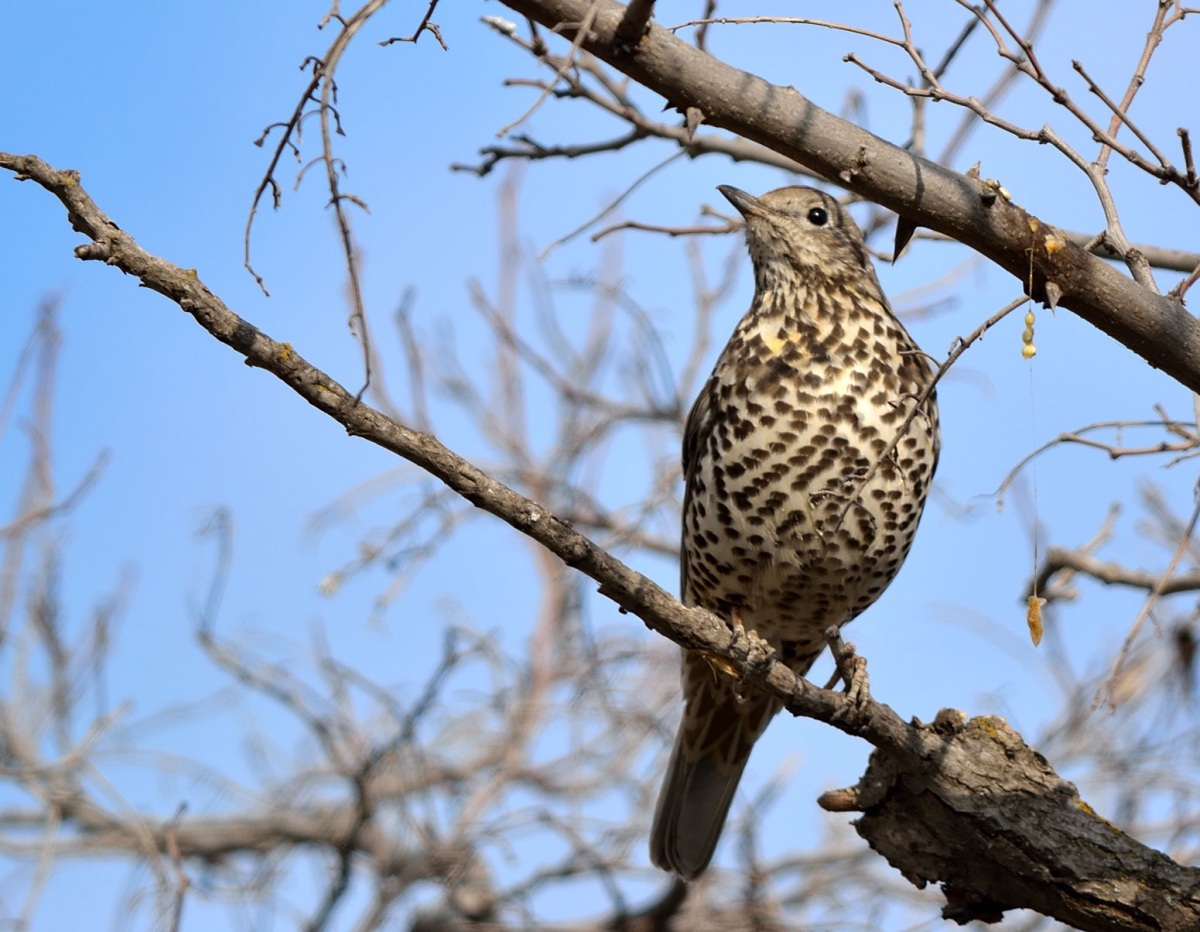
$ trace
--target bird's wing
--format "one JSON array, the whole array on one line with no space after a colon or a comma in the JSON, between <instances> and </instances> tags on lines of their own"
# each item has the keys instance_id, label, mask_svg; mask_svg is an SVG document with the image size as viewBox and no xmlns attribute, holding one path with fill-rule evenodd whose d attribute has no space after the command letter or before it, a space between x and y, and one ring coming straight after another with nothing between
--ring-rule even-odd
<instances>
[{"instance_id":1,"label":"bird's wing","mask_svg":"<svg viewBox=\"0 0 1200 932\"><path fill-rule=\"evenodd\" d=\"M701 446L706 441L705 432L710 429L711 419L710 415L716 379L710 378L706 383L693 404L685 423L682 450L682 471L685 483L682 514L684 522L689 512L689 502L693 489L694 474L699 458ZM680 599L686 604L691 604L687 575L687 566L683 548L681 548L680 563ZM681 533L686 534L686 527L682 527Z\"/></svg>"}]
</instances>

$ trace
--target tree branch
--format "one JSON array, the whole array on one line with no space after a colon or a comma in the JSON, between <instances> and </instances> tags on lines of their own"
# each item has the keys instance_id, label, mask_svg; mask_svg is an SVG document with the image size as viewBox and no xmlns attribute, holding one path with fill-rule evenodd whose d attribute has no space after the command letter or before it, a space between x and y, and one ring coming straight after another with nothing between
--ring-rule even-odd
<instances>
[{"instance_id":1,"label":"tree branch","mask_svg":"<svg viewBox=\"0 0 1200 932\"><path fill-rule=\"evenodd\" d=\"M701 112L705 122L766 146L810 170L900 214L913 224L939 231L975 249L1026 284L1032 273L1034 298L1051 302L1065 306L1192 390L1200 392L1200 322L1172 300L1157 295L1054 233L1054 229L974 179L912 154L816 106L791 87L779 87L713 58L652 23L632 54L622 54L616 43L616 30L625 8L612 0L503 0L505 5L573 41L579 40L578 24L587 18L591 25L580 46L663 97L682 114L692 107Z\"/></svg>"}]
</instances>

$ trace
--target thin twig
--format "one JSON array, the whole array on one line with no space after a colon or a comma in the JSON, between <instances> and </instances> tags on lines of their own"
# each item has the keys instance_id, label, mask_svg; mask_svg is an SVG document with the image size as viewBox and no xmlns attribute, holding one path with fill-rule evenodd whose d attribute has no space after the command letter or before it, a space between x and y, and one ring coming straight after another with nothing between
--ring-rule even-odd
<instances>
[{"instance_id":1,"label":"thin twig","mask_svg":"<svg viewBox=\"0 0 1200 932\"><path fill-rule=\"evenodd\" d=\"M1089 76L1084 72L1081 64L1077 61L1073 61L1073 65L1089 84L1089 88L1100 97L1113 112L1113 116L1109 126L1109 134L1115 138L1122 123L1126 124L1147 146L1154 153L1153 145L1127 120L1128 111L1136 94L1145 81L1145 76L1151 57L1162 40L1164 27L1164 20L1170 4L1161 2L1156 5L1154 22L1147 34L1142 53L1131 77L1124 96L1119 105L1113 105ZM1103 144L1096 162L1102 166L1106 165L1113 149Z\"/></svg>"},{"instance_id":2,"label":"thin twig","mask_svg":"<svg viewBox=\"0 0 1200 932\"><path fill-rule=\"evenodd\" d=\"M1108 689L1110 708L1114 708L1113 687L1135 639L1146 619L1165 591L1166 587L1174 575L1184 555L1187 551L1200 516L1200 495L1198 495L1190 518L1186 528L1165 571L1160 577L1135 619L1128 632L1120 650L1113 662L1104 689ZM1102 695L1099 691L1093 701L1093 708L1097 707L1101 701Z\"/></svg>"},{"instance_id":3,"label":"thin twig","mask_svg":"<svg viewBox=\"0 0 1200 932\"><path fill-rule=\"evenodd\" d=\"M727 17L695 19L664 28L673 33L689 27L707 27L713 25L757 25L766 24L789 25L809 25L862 36L895 46L904 46L902 41L881 33L846 24L803 17L751 16L749 17Z\"/></svg>"},{"instance_id":4,"label":"thin twig","mask_svg":"<svg viewBox=\"0 0 1200 932\"><path fill-rule=\"evenodd\" d=\"M444 40L438 25L431 22L431 18L440 0L430 0L425 15L412 34L406 37L393 37L380 41L379 45L385 47L397 42L406 43L416 43L422 33L427 31L432 34L444 51L449 51L448 46Z\"/></svg>"},{"instance_id":5,"label":"thin twig","mask_svg":"<svg viewBox=\"0 0 1200 932\"><path fill-rule=\"evenodd\" d=\"M686 151L681 149L677 151L648 169L644 173L629 184L623 192L613 199L595 215L585 221L573 230L553 241L543 249L539 256L539 260L545 260L552 251L576 237L614 210L639 187L657 173L678 159L686 155Z\"/></svg>"},{"instance_id":6,"label":"thin twig","mask_svg":"<svg viewBox=\"0 0 1200 932\"><path fill-rule=\"evenodd\" d=\"M302 67L311 68L311 75L288 121L269 125L255 143L261 146L272 130L283 129L266 170L257 187L249 210L243 237L244 265L264 293L268 294L263 278L254 268L250 259L252 230L262 198L268 189L272 192L273 207L279 208L281 201L281 189L275 175L283 153L290 150L299 161L299 141L305 119L314 113L319 119L322 155L299 170L296 183L298 187L310 166L319 162L325 166L327 184L347 271L351 306L348 324L361 346L364 381L355 398L360 400L372 382L372 352L359 273L359 263L345 207L346 201L366 210L366 204L357 196L341 190L341 175L345 168L334 152L333 135L344 135L336 105L337 86L334 77L343 55L355 37L377 12L387 5L388 0L368 0L349 17L342 17L336 2L320 25L335 21L342 26L322 58L308 57ZM413 36L419 35L438 1L432 0L421 25ZM310 104L316 104L316 111L307 111Z\"/></svg>"},{"instance_id":7,"label":"thin twig","mask_svg":"<svg viewBox=\"0 0 1200 932\"><path fill-rule=\"evenodd\" d=\"M1113 113L1113 124L1109 130L1109 135L1115 139L1120 125L1125 125L1146 147L1150 152L1164 167L1174 169L1164 155L1155 147L1153 143L1129 117L1125 109L1140 83L1135 82L1127 93L1126 100L1119 105L1113 102L1086 70L1080 61L1072 60L1072 66L1087 83L1089 91L1096 95ZM1101 166L1105 165L1112 150L1106 143L1097 159L1097 164Z\"/></svg>"},{"instance_id":8,"label":"thin twig","mask_svg":"<svg viewBox=\"0 0 1200 932\"><path fill-rule=\"evenodd\" d=\"M731 220L720 226L706 225L670 226L629 220L617 223L599 230L590 237L592 242L596 242L614 233L626 230L657 233L673 238L684 236L724 235L741 228L742 222Z\"/></svg>"},{"instance_id":9,"label":"thin twig","mask_svg":"<svg viewBox=\"0 0 1200 932\"><path fill-rule=\"evenodd\" d=\"M1200 448L1200 437L1195 433L1197 424L1181 421L1163 420L1130 421L1120 420L1097 422L1060 435L1043 444L1024 457L1010 470L994 494L998 508L1003 507L1005 495L1021 470L1040 455L1054 447L1063 444L1075 444L1101 450L1114 460L1125 457L1194 451ZM1163 428L1183 438L1179 443L1165 441L1136 447L1129 447L1096 441L1084 435L1103 430L1115 430L1119 432L1128 429L1147 427Z\"/></svg>"},{"instance_id":10,"label":"thin twig","mask_svg":"<svg viewBox=\"0 0 1200 932\"><path fill-rule=\"evenodd\" d=\"M564 77L573 64L587 37L600 7L600 0L593 0L583 21L579 23L568 54L564 56L553 80L524 113L514 120L500 128L496 133L497 138L503 138L514 128L527 120L538 109L551 94L553 86Z\"/></svg>"}]
</instances>

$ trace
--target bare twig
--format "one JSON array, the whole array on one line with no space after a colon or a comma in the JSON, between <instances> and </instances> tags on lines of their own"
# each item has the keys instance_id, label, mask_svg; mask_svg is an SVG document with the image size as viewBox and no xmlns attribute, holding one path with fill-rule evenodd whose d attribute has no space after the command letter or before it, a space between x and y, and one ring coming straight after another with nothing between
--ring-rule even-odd
<instances>
[{"instance_id":1,"label":"bare twig","mask_svg":"<svg viewBox=\"0 0 1200 932\"><path fill-rule=\"evenodd\" d=\"M702 23L696 30L694 39L696 47L701 50L705 50L707 46L707 40L709 28L708 23ZM705 4L704 9L701 15L701 20L708 20L713 17L717 8L717 0L705 0Z\"/></svg>"},{"instance_id":2,"label":"bare twig","mask_svg":"<svg viewBox=\"0 0 1200 932\"><path fill-rule=\"evenodd\" d=\"M1114 704L1113 695L1113 687L1129 654L1130 649L1144 622L1165 592L1192 540L1198 520L1200 520L1200 496L1197 497L1190 519L1166 569L1155 583L1141 609L1129 629L1121 647L1111 665L1105 688L1109 696L1110 705ZM1093 704L1098 705L1102 699L1102 695L1098 692Z\"/></svg>"},{"instance_id":3,"label":"bare twig","mask_svg":"<svg viewBox=\"0 0 1200 932\"><path fill-rule=\"evenodd\" d=\"M323 165L348 277L350 311L348 323L362 350L363 383L356 396L359 400L371 385L372 353L359 272L359 263L345 205L351 203L365 210L367 205L358 196L341 190L341 177L344 167L334 152L333 135L344 135L336 105L337 88L334 76L344 54L359 31L387 4L388 0L369 0L349 17L343 17L335 4L321 24L336 21L341 27L323 58L307 58L303 66L311 69L311 75L288 121L269 125L255 143L261 146L273 130L280 129L281 133L266 171L254 193L243 236L245 266L266 295L265 282L253 267L250 257L252 228L265 191L271 190L274 207L281 203L281 188L275 176L283 153L290 150L299 160L299 142L304 120L314 112L319 121L322 151L317 160ZM414 34L414 39L425 29L437 1L431 0L423 21ZM311 162L299 169L296 185L300 184ZM308 111L310 103L316 106L315 111Z\"/></svg>"},{"instance_id":4,"label":"bare twig","mask_svg":"<svg viewBox=\"0 0 1200 932\"><path fill-rule=\"evenodd\" d=\"M802 25L815 26L862 36L895 46L903 46L902 42L885 34L841 23L802 17L768 16L751 16L749 17L727 17L694 19L665 28L672 33L688 28L697 28L715 25L763 25L767 24L786 25Z\"/></svg>"},{"instance_id":5,"label":"bare twig","mask_svg":"<svg viewBox=\"0 0 1200 932\"><path fill-rule=\"evenodd\" d=\"M721 226L704 225L670 226L629 220L620 222L601 229L590 236L591 242L596 242L611 234L627 230L657 233L673 238L683 236L724 235L741 228L741 222L734 220L728 220Z\"/></svg>"},{"instance_id":6,"label":"bare twig","mask_svg":"<svg viewBox=\"0 0 1200 932\"><path fill-rule=\"evenodd\" d=\"M1023 468L1043 453L1061 444L1075 444L1100 450L1114 460L1130 456L1140 456L1166 453L1191 454L1200 450L1200 435L1196 435L1196 423L1171 420L1164 417L1159 420L1120 420L1097 422L1060 435L1043 444L1021 459L1007 474L994 494L997 500L997 506L1002 508L1007 491ZM1182 438L1177 441L1166 440L1138 446L1125 446L1120 439L1125 430L1160 427ZM1118 442L1112 443L1096 440L1087 435L1110 430L1116 432Z\"/></svg>"},{"instance_id":7,"label":"bare twig","mask_svg":"<svg viewBox=\"0 0 1200 932\"><path fill-rule=\"evenodd\" d=\"M1090 131L1095 140L1119 153L1126 160L1162 181L1177 184L1200 204L1200 192L1188 190L1184 176L1163 159L1157 165L1118 141L1114 134L1104 129L1073 100L1065 89L1053 83L1037 58L1031 42L1023 38L1008 22L999 10L994 0L984 0L987 9L1020 49L1020 53L1015 53L1009 49L999 30L985 16L983 10L969 5L968 0L956 0L963 6L979 16L992 35L1000 55L1010 60L1018 70L1032 78L1050 94L1054 102L1065 108ZM1065 155L1066 150L1056 144Z\"/></svg>"},{"instance_id":8,"label":"bare twig","mask_svg":"<svg viewBox=\"0 0 1200 932\"><path fill-rule=\"evenodd\" d=\"M539 255L539 259L544 260L553 250L575 238L614 210L640 186L669 165L686 154L682 149L672 154L649 168L638 177L628 184L624 191L608 202L598 213L586 220L573 230L561 236L546 246Z\"/></svg>"},{"instance_id":9,"label":"bare twig","mask_svg":"<svg viewBox=\"0 0 1200 932\"><path fill-rule=\"evenodd\" d=\"M592 0L588 10L584 16L575 26L575 36L572 41L571 48L567 55L563 56L558 66L553 80L549 82L534 102L519 117L497 130L496 136L501 139L517 126L526 121L544 102L551 94L555 85L565 76L574 63L599 9L598 0Z\"/></svg>"},{"instance_id":10,"label":"bare twig","mask_svg":"<svg viewBox=\"0 0 1200 932\"><path fill-rule=\"evenodd\" d=\"M433 35L435 39L444 51L449 51L448 46L444 40L439 26L430 20L437 7L439 0L430 0L425 15L412 34L406 37L393 37L379 42L381 46L387 46L398 42L415 44L423 32L428 32Z\"/></svg>"},{"instance_id":11,"label":"bare twig","mask_svg":"<svg viewBox=\"0 0 1200 932\"><path fill-rule=\"evenodd\" d=\"M1188 275L1175 286L1167 295L1173 299L1182 302L1187 292L1200 278L1200 262L1198 262Z\"/></svg>"},{"instance_id":12,"label":"bare twig","mask_svg":"<svg viewBox=\"0 0 1200 932\"><path fill-rule=\"evenodd\" d=\"M527 136L514 136L519 146L489 146L480 151L484 158L478 165L469 165L462 163L451 163L451 171L471 172L481 177L488 175L497 164L505 160L517 159L529 161L536 161L559 158L573 159L605 152L619 151L634 143L649 137L650 133L645 128L635 127L628 132L612 139L593 143L566 145L543 146ZM516 85L522 83L513 81L509 84Z\"/></svg>"},{"instance_id":13,"label":"bare twig","mask_svg":"<svg viewBox=\"0 0 1200 932\"><path fill-rule=\"evenodd\" d=\"M1113 120L1108 135L1115 139L1121 125L1125 125L1163 166L1171 165L1153 143L1130 118L1127 111L1134 94L1144 81L1144 74L1136 72L1124 99L1119 105L1111 99L1088 73L1080 61L1072 60L1072 66L1087 83L1089 91L1096 95L1113 113ZM1099 166L1105 166L1113 149L1105 143L1096 161ZM1138 65L1142 69L1148 61L1148 56ZM1161 4L1159 14L1164 8Z\"/></svg>"},{"instance_id":14,"label":"bare twig","mask_svg":"<svg viewBox=\"0 0 1200 932\"><path fill-rule=\"evenodd\" d=\"M1162 40L1169 3L1157 3L1154 21L1147 34L1142 53L1131 77L1124 96L1119 105L1114 105L1085 72L1080 62L1072 61L1073 67L1082 75L1092 91L1103 100L1113 113L1109 126L1109 135L1115 138L1124 122L1159 160L1163 161L1147 138L1128 122L1128 113L1136 94L1144 83L1146 73L1151 57ZM1106 165L1113 149L1103 144L1097 160L1100 165Z\"/></svg>"}]
</instances>

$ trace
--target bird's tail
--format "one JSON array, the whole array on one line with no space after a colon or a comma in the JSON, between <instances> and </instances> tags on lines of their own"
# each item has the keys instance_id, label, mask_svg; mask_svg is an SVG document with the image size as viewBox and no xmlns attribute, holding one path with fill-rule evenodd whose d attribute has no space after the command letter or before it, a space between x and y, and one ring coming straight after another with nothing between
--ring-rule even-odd
<instances>
[{"instance_id":1,"label":"bird's tail","mask_svg":"<svg viewBox=\"0 0 1200 932\"><path fill-rule=\"evenodd\" d=\"M776 699L753 687L745 687L739 695L735 679L723 671L712 668L702 654L685 651L683 680L686 705L658 801L650 841L651 861L657 866L690 881L703 872L712 858L738 784L753 745L782 705Z\"/></svg>"}]
</instances>

